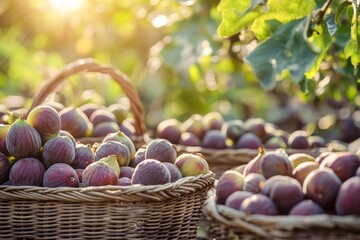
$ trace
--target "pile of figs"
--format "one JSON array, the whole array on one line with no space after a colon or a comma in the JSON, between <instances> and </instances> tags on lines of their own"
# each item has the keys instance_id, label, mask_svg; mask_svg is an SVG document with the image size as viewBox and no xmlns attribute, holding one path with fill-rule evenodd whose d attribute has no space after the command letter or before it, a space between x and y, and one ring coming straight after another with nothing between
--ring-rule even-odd
<instances>
[{"instance_id":1,"label":"pile of figs","mask_svg":"<svg viewBox=\"0 0 360 240\"><path fill-rule=\"evenodd\" d=\"M100 143L84 144L76 140L71 133L62 129L63 121L60 114L54 107L44 104L36 107L25 117L17 118L11 125L0 124L0 185L24 186L59 187L80 187L114 185L126 186L131 185L156 185L174 182L184 177L202 174L209 172L209 167L203 156L187 153L178 154L174 145L165 139L155 139L137 150L131 139L122 131L109 132Z\"/></svg>"},{"instance_id":2,"label":"pile of figs","mask_svg":"<svg viewBox=\"0 0 360 240\"><path fill-rule=\"evenodd\" d=\"M260 148L258 155L248 163L226 171L221 175L216 186L216 199L217 203L243 212L248 215L257 214L268 215L272 216L279 215L288 215L307 216L321 214L344 215L360 215L360 157L357 153L345 151L343 152L324 152L315 157L304 153L295 153L288 155L283 149L267 150Z\"/></svg>"},{"instance_id":3,"label":"pile of figs","mask_svg":"<svg viewBox=\"0 0 360 240\"><path fill-rule=\"evenodd\" d=\"M167 119L162 121L157 125L156 134L158 137L166 139L174 144L186 146L199 146L204 148L215 149L257 149L262 146L268 149L286 148L297 149L304 149L321 148L326 147L328 143L321 136L311 135L303 130L297 130L290 133L283 130L274 124L267 122L261 118L250 118L244 121L239 119L225 120L219 112L210 112L205 115L193 114L189 118L182 122L176 119Z\"/></svg>"}]
</instances>

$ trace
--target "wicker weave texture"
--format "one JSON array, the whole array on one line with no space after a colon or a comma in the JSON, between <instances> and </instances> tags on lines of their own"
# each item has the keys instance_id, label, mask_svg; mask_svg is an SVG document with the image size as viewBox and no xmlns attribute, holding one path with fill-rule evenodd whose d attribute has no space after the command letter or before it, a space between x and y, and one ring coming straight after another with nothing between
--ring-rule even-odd
<instances>
[{"instance_id":1,"label":"wicker weave texture","mask_svg":"<svg viewBox=\"0 0 360 240\"><path fill-rule=\"evenodd\" d=\"M0 186L0 239L195 239L197 226L202 213L202 207L209 189L213 187L214 181L214 173L193 177L187 177L176 182L159 186L128 186L124 187L118 186L75 188L55 188Z\"/></svg>"}]
</instances>

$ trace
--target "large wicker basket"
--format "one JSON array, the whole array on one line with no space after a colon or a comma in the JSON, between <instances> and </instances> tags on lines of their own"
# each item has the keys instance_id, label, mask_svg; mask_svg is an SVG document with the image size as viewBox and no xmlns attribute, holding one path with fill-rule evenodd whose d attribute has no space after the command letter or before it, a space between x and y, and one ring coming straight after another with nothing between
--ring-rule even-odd
<instances>
[{"instance_id":1,"label":"large wicker basket","mask_svg":"<svg viewBox=\"0 0 360 240\"><path fill-rule=\"evenodd\" d=\"M200 147L193 147L178 145L176 146L179 152L201 153L205 158L209 164L210 169L215 173L218 179L224 171L231 169L241 165L246 164L256 156L260 152L255 149L212 149ZM314 148L312 149L284 149L288 154L299 153L306 153L315 157L321 153L329 150L326 148Z\"/></svg>"},{"instance_id":2,"label":"large wicker basket","mask_svg":"<svg viewBox=\"0 0 360 240\"><path fill-rule=\"evenodd\" d=\"M87 59L81 59L70 63L66 65L54 76L42 85L39 90L35 95L31 107L29 108L28 113L35 107L43 103L50 94L58 90L60 84L67 80L70 76L81 73L87 73L87 72L104 74L108 75L119 84L130 103L130 107L134 120L134 125L136 133L134 136L130 136L135 145L139 147L145 142L146 134L146 130L144 120L144 109L138 92L131 82L128 76L111 65L104 65L100 64L93 59L89 58ZM101 137L84 137L76 139L83 143L90 143L101 142L103 138Z\"/></svg>"},{"instance_id":3,"label":"large wicker basket","mask_svg":"<svg viewBox=\"0 0 360 240\"><path fill-rule=\"evenodd\" d=\"M67 188L63 187L53 188L22 186L10 186L0 185L0 239L7 239L195 239L198 222L201 216L202 207L208 191L214 185L214 174L210 172L196 177L186 177L174 183L155 186L114 186Z\"/></svg>"},{"instance_id":4,"label":"large wicker basket","mask_svg":"<svg viewBox=\"0 0 360 240\"><path fill-rule=\"evenodd\" d=\"M222 205L216 204L215 195L211 194L204 204L203 212L206 220L207 232L207 239L225 240L238 239L327 239L360 239L360 216L355 216L316 215L312 216L276 216L254 215L246 215L242 212Z\"/></svg>"}]
</instances>

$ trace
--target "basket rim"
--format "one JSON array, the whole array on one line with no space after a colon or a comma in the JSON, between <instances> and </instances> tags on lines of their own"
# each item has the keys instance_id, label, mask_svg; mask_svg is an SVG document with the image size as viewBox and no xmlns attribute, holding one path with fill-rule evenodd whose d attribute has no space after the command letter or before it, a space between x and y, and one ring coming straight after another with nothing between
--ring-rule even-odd
<instances>
[{"instance_id":1,"label":"basket rim","mask_svg":"<svg viewBox=\"0 0 360 240\"><path fill-rule=\"evenodd\" d=\"M170 199L177 198L183 195L200 192L201 190L211 188L215 182L214 173L210 171L208 173L195 176L184 177L174 182L161 185L141 185L139 184L127 186L115 186L110 185L104 186L79 187L75 188L69 187L58 187L54 188L31 186L22 186L0 185L0 201L5 200L54 201L77 202L121 201L134 203L148 201L159 202Z\"/></svg>"},{"instance_id":2,"label":"basket rim","mask_svg":"<svg viewBox=\"0 0 360 240\"><path fill-rule=\"evenodd\" d=\"M286 215L268 216L259 214L247 215L244 212L216 203L216 198L213 191L205 201L203 209L204 215L210 220L229 228L233 228L252 233L265 238L270 238L279 233L280 230L291 234L295 230L309 230L315 228L334 230L334 229L351 230L360 232L360 216L354 215L341 216L339 215L323 214L308 216L294 216Z\"/></svg>"}]
</instances>

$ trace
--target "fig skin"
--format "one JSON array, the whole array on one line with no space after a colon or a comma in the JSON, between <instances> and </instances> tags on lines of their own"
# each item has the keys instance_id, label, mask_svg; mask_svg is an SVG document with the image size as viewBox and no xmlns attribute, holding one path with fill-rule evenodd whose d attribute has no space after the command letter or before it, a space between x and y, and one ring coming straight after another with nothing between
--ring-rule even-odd
<instances>
[{"instance_id":1,"label":"fig skin","mask_svg":"<svg viewBox=\"0 0 360 240\"><path fill-rule=\"evenodd\" d=\"M267 135L266 126L265 128L266 123L264 119L260 118L248 118L244 123L244 125L246 132L250 132L253 133L260 138L261 141L265 140L265 139Z\"/></svg>"},{"instance_id":2,"label":"fig skin","mask_svg":"<svg viewBox=\"0 0 360 240\"><path fill-rule=\"evenodd\" d=\"M88 118L89 120L91 115L94 111L95 111L101 108L102 107L98 104L90 102L86 103L85 103L79 106L78 109L84 113Z\"/></svg>"},{"instance_id":3,"label":"fig skin","mask_svg":"<svg viewBox=\"0 0 360 240\"><path fill-rule=\"evenodd\" d=\"M266 181L265 177L262 175L258 173L249 173L244 179L244 183L243 190L246 191L254 193L260 193L262 188Z\"/></svg>"},{"instance_id":4,"label":"fig skin","mask_svg":"<svg viewBox=\"0 0 360 240\"><path fill-rule=\"evenodd\" d=\"M45 172L43 178L43 186L52 188L59 187L79 187L79 179L77 174L75 170L70 165L63 163L56 163L49 167Z\"/></svg>"},{"instance_id":5,"label":"fig skin","mask_svg":"<svg viewBox=\"0 0 360 240\"><path fill-rule=\"evenodd\" d=\"M183 132L191 132L198 136L199 139L201 140L203 137L206 131L205 127L203 123L203 116L202 116L199 114L192 114L191 116L182 123L180 127L182 133Z\"/></svg>"},{"instance_id":6,"label":"fig skin","mask_svg":"<svg viewBox=\"0 0 360 240\"><path fill-rule=\"evenodd\" d=\"M9 153L6 147L6 136L11 125L5 124L0 124L0 152L7 156L9 155Z\"/></svg>"},{"instance_id":7,"label":"fig skin","mask_svg":"<svg viewBox=\"0 0 360 240\"><path fill-rule=\"evenodd\" d=\"M163 162L163 163L168 169L170 173L171 177L171 182L175 182L183 177L181 171L180 173L180 169L174 164L169 162Z\"/></svg>"},{"instance_id":8,"label":"fig skin","mask_svg":"<svg viewBox=\"0 0 360 240\"><path fill-rule=\"evenodd\" d=\"M219 179L215 189L216 193L217 201L218 204L225 204L225 203L227 199L233 192L237 191L241 191L243 190L244 180L244 176L238 172L234 170L227 170L221 175Z\"/></svg>"},{"instance_id":9,"label":"fig skin","mask_svg":"<svg viewBox=\"0 0 360 240\"><path fill-rule=\"evenodd\" d=\"M59 112L60 117L61 121L61 129L66 131L70 133L74 138L78 138L91 136L93 131L93 126L89 119L88 118L82 111L75 107L69 106L71 107L67 107Z\"/></svg>"},{"instance_id":10,"label":"fig skin","mask_svg":"<svg viewBox=\"0 0 360 240\"><path fill-rule=\"evenodd\" d=\"M117 161L117 156L115 155L109 155L109 156L102 158L99 160L98 161L106 163L111 167L112 167L116 174L119 179L120 175L120 167Z\"/></svg>"},{"instance_id":11,"label":"fig skin","mask_svg":"<svg viewBox=\"0 0 360 240\"><path fill-rule=\"evenodd\" d=\"M203 116L203 124L206 130L212 130L216 129L217 130L221 130L221 128L224 122L224 119L220 112L216 111L211 111L213 112L209 112Z\"/></svg>"},{"instance_id":12,"label":"fig skin","mask_svg":"<svg viewBox=\"0 0 360 240\"><path fill-rule=\"evenodd\" d=\"M13 166L12 167L9 174L9 179L10 185L15 186L42 186L42 182L45 171L45 168L43 164L39 160L35 158L30 157L28 158L24 158L17 160Z\"/></svg>"},{"instance_id":13,"label":"fig skin","mask_svg":"<svg viewBox=\"0 0 360 240\"><path fill-rule=\"evenodd\" d=\"M105 162L101 161L96 161L96 162L90 164L83 170L82 184L84 187L93 186L95 186L118 185L118 178L117 174L114 169L110 165Z\"/></svg>"},{"instance_id":14,"label":"fig skin","mask_svg":"<svg viewBox=\"0 0 360 240\"><path fill-rule=\"evenodd\" d=\"M129 165L131 156L130 157L130 152L127 146L125 143L116 141L103 141L97 148L95 152L95 161L97 161L101 159L102 158L112 155L116 155L117 159L117 161L120 167Z\"/></svg>"},{"instance_id":15,"label":"fig skin","mask_svg":"<svg viewBox=\"0 0 360 240\"><path fill-rule=\"evenodd\" d=\"M75 169L84 169L90 164L95 161L95 154L89 144L85 144L78 142L75 147L75 157L73 163L70 165Z\"/></svg>"},{"instance_id":16,"label":"fig skin","mask_svg":"<svg viewBox=\"0 0 360 240\"><path fill-rule=\"evenodd\" d=\"M302 130L297 130L290 134L290 135L288 139L288 146L293 149L307 149L309 148L308 133Z\"/></svg>"},{"instance_id":17,"label":"fig skin","mask_svg":"<svg viewBox=\"0 0 360 240\"><path fill-rule=\"evenodd\" d=\"M10 163L7 157L7 156L2 153L0 153L0 185L9 180L9 175L11 167Z\"/></svg>"},{"instance_id":18,"label":"fig skin","mask_svg":"<svg viewBox=\"0 0 360 240\"><path fill-rule=\"evenodd\" d=\"M234 192L228 196L226 200L224 205L234 209L239 210L242 202L247 198L253 195L253 193L252 192L244 191L236 191Z\"/></svg>"},{"instance_id":19,"label":"fig skin","mask_svg":"<svg viewBox=\"0 0 360 240\"><path fill-rule=\"evenodd\" d=\"M171 143L176 144L178 143L181 135L181 131L180 129L181 123L179 120L175 119L168 119L161 121L158 125L156 130L157 134L156 134L158 138L161 138L166 139L171 142Z\"/></svg>"},{"instance_id":20,"label":"fig skin","mask_svg":"<svg viewBox=\"0 0 360 240\"><path fill-rule=\"evenodd\" d=\"M140 148L136 151L134 159L131 162L130 160L129 166L135 168L141 161L145 160L145 152L146 148L144 147L142 147Z\"/></svg>"},{"instance_id":21,"label":"fig skin","mask_svg":"<svg viewBox=\"0 0 360 240\"><path fill-rule=\"evenodd\" d=\"M220 130L214 129L210 130L208 130L205 134L203 139L202 140L202 147L206 148L215 149L225 149L227 148L226 141L226 137L222 134Z\"/></svg>"},{"instance_id":22,"label":"fig skin","mask_svg":"<svg viewBox=\"0 0 360 240\"><path fill-rule=\"evenodd\" d=\"M192 176L196 176L201 174L205 174L209 172L209 166L206 160L201 156L195 154L189 153L183 153L177 157L174 164L178 167L183 176L183 177Z\"/></svg>"},{"instance_id":23,"label":"fig skin","mask_svg":"<svg viewBox=\"0 0 360 240\"><path fill-rule=\"evenodd\" d=\"M253 194L253 195L247 198L241 203L240 207L240 211L243 211L244 213L249 215L256 214L268 215L273 216L278 215L278 212L276 207L273 201L268 197L264 195L260 194Z\"/></svg>"},{"instance_id":24,"label":"fig skin","mask_svg":"<svg viewBox=\"0 0 360 240\"><path fill-rule=\"evenodd\" d=\"M41 147L41 139L40 135L35 128L32 127L25 119L19 118L11 125L6 136L6 147L9 153L17 159L28 157L32 157L36 156L39 152Z\"/></svg>"},{"instance_id":25,"label":"fig skin","mask_svg":"<svg viewBox=\"0 0 360 240\"><path fill-rule=\"evenodd\" d=\"M155 159L160 161L161 162L167 162L174 163L177 157L177 152L175 146L169 141L165 139L161 139L160 138L152 140L148 145L147 145L145 153L145 158L148 159Z\"/></svg>"},{"instance_id":26,"label":"fig skin","mask_svg":"<svg viewBox=\"0 0 360 240\"><path fill-rule=\"evenodd\" d=\"M262 146L262 142L260 138L254 133L250 132L247 132L240 136L234 146L235 149L241 149L245 148L252 149L257 149Z\"/></svg>"},{"instance_id":27,"label":"fig skin","mask_svg":"<svg viewBox=\"0 0 360 240\"><path fill-rule=\"evenodd\" d=\"M325 212L322 207L313 201L311 200L304 200L298 203L290 210L289 215L306 216L316 215L321 214L325 214Z\"/></svg>"},{"instance_id":28,"label":"fig skin","mask_svg":"<svg viewBox=\"0 0 360 240\"><path fill-rule=\"evenodd\" d=\"M123 186L130 186L131 184L131 179L127 177L122 177L118 179L118 184L116 185Z\"/></svg>"},{"instance_id":29,"label":"fig skin","mask_svg":"<svg viewBox=\"0 0 360 240\"><path fill-rule=\"evenodd\" d=\"M198 136L194 133L188 132L182 132L180 136L179 142L179 145L188 146L199 146L201 145L201 141Z\"/></svg>"},{"instance_id":30,"label":"fig skin","mask_svg":"<svg viewBox=\"0 0 360 240\"><path fill-rule=\"evenodd\" d=\"M293 169L292 176L295 179L302 185L307 175L314 170L319 168L320 165L316 162L314 162L308 161L310 162L305 162L301 163Z\"/></svg>"},{"instance_id":31,"label":"fig skin","mask_svg":"<svg viewBox=\"0 0 360 240\"><path fill-rule=\"evenodd\" d=\"M260 173L260 162L266 152L265 149L261 148L257 149L259 150L258 154L251 160L248 163L245 167L243 171L243 175L246 177L248 174L253 173Z\"/></svg>"},{"instance_id":32,"label":"fig skin","mask_svg":"<svg viewBox=\"0 0 360 240\"><path fill-rule=\"evenodd\" d=\"M112 133L120 131L120 128L117 123L113 122L101 122L96 125L95 125L93 129L93 133L92 136L95 137L103 137L109 134L110 133Z\"/></svg>"},{"instance_id":33,"label":"fig skin","mask_svg":"<svg viewBox=\"0 0 360 240\"><path fill-rule=\"evenodd\" d=\"M289 160L288 156L282 149L274 151L266 152L260 161L260 170L263 176L267 179L271 177L276 175L280 175L291 176L292 172L292 166Z\"/></svg>"},{"instance_id":34,"label":"fig skin","mask_svg":"<svg viewBox=\"0 0 360 240\"><path fill-rule=\"evenodd\" d=\"M152 185L159 185L163 184L170 183L171 179L171 176L169 171L167 167L161 162L155 159L145 159L145 160L138 164L135 169L131 180L131 184Z\"/></svg>"},{"instance_id":35,"label":"fig skin","mask_svg":"<svg viewBox=\"0 0 360 240\"><path fill-rule=\"evenodd\" d=\"M130 152L130 160L133 160L135 156L136 150L135 146L133 142L125 133L121 131L117 131L117 132L110 133L106 135L102 142L112 141L123 142L128 148Z\"/></svg>"},{"instance_id":36,"label":"fig skin","mask_svg":"<svg viewBox=\"0 0 360 240\"><path fill-rule=\"evenodd\" d=\"M59 136L51 139L46 142L43 147L42 154L42 160L46 168L48 168L52 165L56 163L65 163L71 165L72 165L75 159L75 146L74 146L72 141L69 137L65 136Z\"/></svg>"},{"instance_id":37,"label":"fig skin","mask_svg":"<svg viewBox=\"0 0 360 240\"><path fill-rule=\"evenodd\" d=\"M339 190L335 205L336 213L339 215L360 215L360 177L356 176L355 176L346 180L341 186Z\"/></svg>"},{"instance_id":38,"label":"fig skin","mask_svg":"<svg viewBox=\"0 0 360 240\"><path fill-rule=\"evenodd\" d=\"M312 156L306 153L296 153L289 155L288 159L289 159L293 168L293 169L301 163L304 162L315 162L315 158Z\"/></svg>"},{"instance_id":39,"label":"fig skin","mask_svg":"<svg viewBox=\"0 0 360 240\"><path fill-rule=\"evenodd\" d=\"M99 124L103 122L110 122L117 123L117 121L115 115L107 109L105 108L101 108L96 110L91 114L89 119L91 123L92 123L94 127Z\"/></svg>"},{"instance_id":40,"label":"fig skin","mask_svg":"<svg viewBox=\"0 0 360 240\"><path fill-rule=\"evenodd\" d=\"M37 130L40 135L42 140L42 144L43 144L50 139L54 137L59 135L61 128L61 120L59 114L53 107L46 105L41 105L37 106L31 110L27 117L27 122Z\"/></svg>"},{"instance_id":41,"label":"fig skin","mask_svg":"<svg viewBox=\"0 0 360 240\"><path fill-rule=\"evenodd\" d=\"M110 105L107 108L115 117L118 124L121 124L128 116L128 109L122 104L118 103L114 103Z\"/></svg>"},{"instance_id":42,"label":"fig skin","mask_svg":"<svg viewBox=\"0 0 360 240\"><path fill-rule=\"evenodd\" d=\"M229 120L224 122L221 129L222 134L224 135L235 143L236 143L240 136L245 133L245 131L244 122L239 119L235 119L233 120Z\"/></svg>"}]
</instances>

